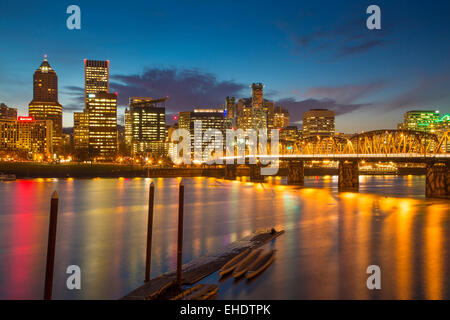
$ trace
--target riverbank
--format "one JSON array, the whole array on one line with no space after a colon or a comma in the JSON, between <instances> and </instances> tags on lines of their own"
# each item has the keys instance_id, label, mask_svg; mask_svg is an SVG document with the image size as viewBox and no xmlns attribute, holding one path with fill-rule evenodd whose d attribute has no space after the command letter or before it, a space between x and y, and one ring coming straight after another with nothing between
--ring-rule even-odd
<instances>
[{"instance_id":1,"label":"riverbank","mask_svg":"<svg viewBox=\"0 0 450 320\"><path fill-rule=\"evenodd\" d=\"M0 162L0 172L7 174L15 174L17 178L94 178L98 177L105 178L114 178L123 177L127 178L142 177L160 178L179 177L223 177L223 168L163 168L159 167L149 168L143 166L133 165L105 164L89 164L75 163L55 164L20 162ZM333 176L338 175L338 169L332 168L305 168L305 176L325 176L329 175ZM425 175L425 168L399 168L397 175ZM238 169L237 176L248 176L249 172L248 168L243 167ZM396 175L392 173L379 171L381 172L359 173L362 175ZM287 168L280 168L278 176L287 176Z\"/></svg>"}]
</instances>

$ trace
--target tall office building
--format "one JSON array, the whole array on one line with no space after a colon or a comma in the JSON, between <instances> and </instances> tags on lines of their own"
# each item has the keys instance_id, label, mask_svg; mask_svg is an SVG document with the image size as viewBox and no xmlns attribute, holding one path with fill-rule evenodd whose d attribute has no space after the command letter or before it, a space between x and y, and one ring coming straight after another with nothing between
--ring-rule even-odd
<instances>
[{"instance_id":1,"label":"tall office building","mask_svg":"<svg viewBox=\"0 0 450 320\"><path fill-rule=\"evenodd\" d=\"M36 120L52 120L53 141L53 145L56 150L60 148L62 143L62 107L58 100L58 78L56 72L53 70L45 56L43 61L39 67L35 72L33 78L33 99L29 105L29 116Z\"/></svg>"},{"instance_id":2,"label":"tall office building","mask_svg":"<svg viewBox=\"0 0 450 320\"><path fill-rule=\"evenodd\" d=\"M125 144L127 145L131 145L132 137L132 122L131 113L129 109L127 108L124 113L124 117L125 133Z\"/></svg>"},{"instance_id":3,"label":"tall office building","mask_svg":"<svg viewBox=\"0 0 450 320\"><path fill-rule=\"evenodd\" d=\"M264 102L263 95L263 89L264 87L262 83L254 83L251 85L252 91L252 106L256 109L262 109L263 107Z\"/></svg>"},{"instance_id":4,"label":"tall office building","mask_svg":"<svg viewBox=\"0 0 450 320\"><path fill-rule=\"evenodd\" d=\"M0 105L0 120L17 120L17 109L13 108L9 108L8 106L3 103L1 104Z\"/></svg>"},{"instance_id":5,"label":"tall office building","mask_svg":"<svg viewBox=\"0 0 450 320\"><path fill-rule=\"evenodd\" d=\"M88 113L82 112L74 112L74 135L73 137L75 150L82 152L86 152L87 153L89 145L89 120Z\"/></svg>"},{"instance_id":6,"label":"tall office building","mask_svg":"<svg viewBox=\"0 0 450 320\"><path fill-rule=\"evenodd\" d=\"M234 119L236 116L236 108L235 97L226 97L226 105L225 103L226 117L229 119Z\"/></svg>"},{"instance_id":7,"label":"tall office building","mask_svg":"<svg viewBox=\"0 0 450 320\"><path fill-rule=\"evenodd\" d=\"M90 60L84 59L85 71L85 98L87 102L88 94L95 94L99 92L109 92L109 60L104 61Z\"/></svg>"},{"instance_id":8,"label":"tall office building","mask_svg":"<svg viewBox=\"0 0 450 320\"><path fill-rule=\"evenodd\" d=\"M264 87L262 83L254 83L251 85L252 91L252 108L253 106L252 115L252 129L268 129L268 114L264 107L263 89Z\"/></svg>"},{"instance_id":9,"label":"tall office building","mask_svg":"<svg viewBox=\"0 0 450 320\"><path fill-rule=\"evenodd\" d=\"M78 134L77 142L80 149L85 148L86 142L85 138L87 132L88 142L87 140L89 159L94 160L105 161L114 159L117 153L118 143L117 114L117 94L109 93L109 60L105 61L90 60L84 59L85 75L85 107L84 112L73 116L78 118L74 120L74 129Z\"/></svg>"},{"instance_id":10,"label":"tall office building","mask_svg":"<svg viewBox=\"0 0 450 320\"><path fill-rule=\"evenodd\" d=\"M303 113L303 137L316 136L330 136L334 135L335 131L335 115L334 111L329 110L325 109L312 109Z\"/></svg>"},{"instance_id":11,"label":"tall office building","mask_svg":"<svg viewBox=\"0 0 450 320\"><path fill-rule=\"evenodd\" d=\"M273 124L274 128L281 128L288 127L290 122L290 118L288 110L284 109L281 107L276 107L275 109L274 116L274 120Z\"/></svg>"},{"instance_id":12,"label":"tall office building","mask_svg":"<svg viewBox=\"0 0 450 320\"><path fill-rule=\"evenodd\" d=\"M118 142L117 119L117 95L113 93L103 92L99 92L97 93L89 93L86 102L86 109L85 111L88 115L89 145L89 154L90 158L102 161L107 160L111 160L115 158L117 152Z\"/></svg>"},{"instance_id":13,"label":"tall office building","mask_svg":"<svg viewBox=\"0 0 450 320\"><path fill-rule=\"evenodd\" d=\"M146 154L150 153L155 155L162 156L166 156L165 139L166 135L165 108L165 103L168 98L155 99L144 97L131 97L129 104L130 110L129 110L131 126L131 141L133 154Z\"/></svg>"},{"instance_id":14,"label":"tall office building","mask_svg":"<svg viewBox=\"0 0 450 320\"><path fill-rule=\"evenodd\" d=\"M217 109L213 108L211 109L195 109L191 112L179 112L179 128L189 130L191 137L191 149L193 157L196 148L204 151L206 146L210 145L212 143L202 138L200 142L195 139L195 125L201 122L202 128L202 137L208 129L218 129L222 134L222 138L225 142L224 130L226 121L224 109ZM214 140L214 146L218 148L223 148L224 144L219 141ZM202 160L207 161L206 156Z\"/></svg>"},{"instance_id":15,"label":"tall office building","mask_svg":"<svg viewBox=\"0 0 450 320\"><path fill-rule=\"evenodd\" d=\"M399 129L418 131L429 132L434 132L436 124L439 120L439 111L431 110L414 110L404 113L404 122L399 125Z\"/></svg>"},{"instance_id":16,"label":"tall office building","mask_svg":"<svg viewBox=\"0 0 450 320\"><path fill-rule=\"evenodd\" d=\"M269 101L265 99L264 100L264 108L267 118L267 128L270 135L270 130L274 128L275 127L274 124L275 108L275 104L273 101Z\"/></svg>"}]
</instances>

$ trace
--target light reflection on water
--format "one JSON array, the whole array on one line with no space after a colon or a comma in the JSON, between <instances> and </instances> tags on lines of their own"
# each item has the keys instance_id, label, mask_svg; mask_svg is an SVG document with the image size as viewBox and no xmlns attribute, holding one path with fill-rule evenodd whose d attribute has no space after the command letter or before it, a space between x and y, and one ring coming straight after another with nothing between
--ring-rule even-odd
<instances>
[{"instance_id":1,"label":"light reflection on water","mask_svg":"<svg viewBox=\"0 0 450 320\"><path fill-rule=\"evenodd\" d=\"M184 261L210 253L257 230L271 227L284 228L287 232L271 244L278 251L275 263L253 282L226 280L221 282L219 298L230 299L248 298L253 299L380 299L450 299L449 245L450 241L450 201L424 199L424 177L362 176L359 193L337 193L337 177L306 177L304 189L282 185L286 180L271 178L267 184L253 184L246 181L228 181L209 178L185 179L185 202ZM62 299L116 299L142 284L144 269L148 189L150 179L101 179L79 180L33 179L0 184L0 299L38 299L42 297L48 222L48 210L50 195L56 189L60 195L60 212L58 223L54 297ZM156 194L153 247L152 277L175 268L176 260L178 179L155 179ZM82 268L82 291L68 291L65 286L65 268L74 263ZM365 269L372 264L380 265L382 272L382 290L377 292L367 290ZM211 275L204 282L217 282L217 275Z\"/></svg>"}]
</instances>

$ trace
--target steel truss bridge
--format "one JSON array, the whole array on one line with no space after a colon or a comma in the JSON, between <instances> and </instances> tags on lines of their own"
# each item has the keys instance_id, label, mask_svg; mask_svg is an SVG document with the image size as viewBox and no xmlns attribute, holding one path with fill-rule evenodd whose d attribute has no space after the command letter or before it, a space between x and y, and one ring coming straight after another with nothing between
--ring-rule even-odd
<instances>
[{"instance_id":1,"label":"steel truss bridge","mask_svg":"<svg viewBox=\"0 0 450 320\"><path fill-rule=\"evenodd\" d=\"M288 149L285 144L281 144L280 154L263 154L242 156L225 157L221 158L226 163L225 176L231 178L235 176L235 164L230 165L231 162L239 164L243 162L250 166L250 179L254 181L263 181L258 167L266 165L265 160L276 160L289 162L288 183L302 185L304 180L303 167L304 161L330 160L339 162L339 189L355 189L359 188L358 169L358 162L363 160L378 162L390 161L395 162L410 162L423 163L427 165L426 189L426 196L439 196L450 197L450 131L445 132L439 137L435 134L416 131L400 130L376 130L355 135L350 138L345 138L337 136L327 137L314 136L301 139Z\"/></svg>"}]
</instances>

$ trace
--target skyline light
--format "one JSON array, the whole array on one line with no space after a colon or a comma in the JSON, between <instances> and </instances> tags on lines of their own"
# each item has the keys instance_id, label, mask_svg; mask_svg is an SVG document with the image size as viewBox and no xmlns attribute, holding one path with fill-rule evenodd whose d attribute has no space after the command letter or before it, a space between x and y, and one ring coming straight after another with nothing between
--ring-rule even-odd
<instances>
[{"instance_id":1,"label":"skyline light","mask_svg":"<svg viewBox=\"0 0 450 320\"><path fill-rule=\"evenodd\" d=\"M424 6L421 1L396 2L378 1L383 13L382 30L367 30L365 23L367 5L358 1L349 1L345 7L333 1L310 3L287 2L282 6L272 3L254 6L252 2L208 3L199 11L196 7L181 1L174 5L163 2L130 1L125 3L112 0L106 8L98 2L78 1L83 13L82 29L69 31L65 26L66 4L56 1L48 1L34 5L31 10L23 10L22 1L4 3L4 12L9 12L0 21L3 37L8 49L0 52L0 74L1 101L12 107L18 108L21 115L26 115L26 103L31 100L31 74L44 53L48 55L59 75L60 87L60 102L64 108L64 127L72 126L72 111L82 111L83 58L111 60L111 92L118 92L119 115L123 116L129 96L171 96L166 106L169 119L177 112L190 109L194 106L209 107L221 105L226 96L251 97L250 83L259 82L266 84L265 96L290 111L292 122L298 124L305 109L324 107L336 111L336 131L349 133L378 128L381 124L387 128L394 128L406 110L438 108L444 113L450 113L450 94L447 89L450 69L446 62L450 51L450 42L441 40L447 38L450 31L450 22L447 18L450 6L449 2L432 2ZM45 24L40 18L46 15Z\"/></svg>"}]
</instances>

